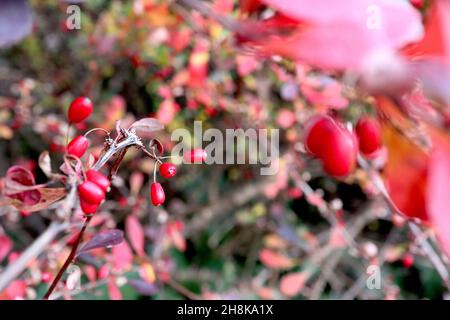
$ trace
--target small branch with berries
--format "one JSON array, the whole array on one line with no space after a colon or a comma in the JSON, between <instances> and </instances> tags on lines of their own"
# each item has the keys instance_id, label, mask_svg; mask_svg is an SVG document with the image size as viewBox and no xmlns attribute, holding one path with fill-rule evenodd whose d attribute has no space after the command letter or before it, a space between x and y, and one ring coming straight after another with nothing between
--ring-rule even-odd
<instances>
[{"instance_id":1,"label":"small branch with berries","mask_svg":"<svg viewBox=\"0 0 450 320\"><path fill-rule=\"evenodd\" d=\"M139 131L150 133L164 128L155 118L145 118L135 122L127 129L120 126L120 121L116 125L117 135L113 141L109 132L100 128L91 129L86 134L75 137L68 145L65 165L66 170L76 176L79 181L77 188L81 210L85 216L85 221L73 245L69 254L43 298L48 300L75 256L84 234L93 216L106 198L106 193L110 191L111 180L115 175L127 151L131 147L139 148L146 155L155 160L153 175L153 181L151 185L150 196L152 204L156 206L162 205L165 201L165 193L163 187L156 179L156 171L158 167L162 178L173 178L176 174L176 166L169 162L161 161L171 157L160 157L164 150L161 143L156 139L152 139L149 144L150 151L146 148L138 134ZM102 130L107 134L105 145L99 158L91 167L85 170L80 159L86 152L89 146L88 135L95 130ZM68 116L70 124L84 121L94 111L91 101L85 97L80 97L75 99L69 107ZM194 149L184 156L191 163L203 162L207 157L203 149ZM108 177L98 171L114 157L114 161L110 168Z\"/></svg>"}]
</instances>

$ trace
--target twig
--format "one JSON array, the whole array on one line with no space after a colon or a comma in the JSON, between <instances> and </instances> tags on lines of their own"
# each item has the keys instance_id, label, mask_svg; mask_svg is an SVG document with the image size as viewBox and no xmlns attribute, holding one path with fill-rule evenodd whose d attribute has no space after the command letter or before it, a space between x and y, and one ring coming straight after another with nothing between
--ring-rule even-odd
<instances>
[{"instance_id":1,"label":"twig","mask_svg":"<svg viewBox=\"0 0 450 320\"><path fill-rule=\"evenodd\" d=\"M424 253L428 258L444 282L445 286L450 290L450 279L448 270L445 264L435 251L429 242L426 238L422 237L422 231L419 226L409 220L408 225L422 249ZM382 179L377 171L372 169L369 163L359 156L358 162L364 169L368 171L373 178L375 187L378 189L393 212L400 214L393 204L391 200L387 190Z\"/></svg>"},{"instance_id":2,"label":"twig","mask_svg":"<svg viewBox=\"0 0 450 320\"><path fill-rule=\"evenodd\" d=\"M201 297L194 293L188 290L188 289L181 285L177 282L172 279L169 279L166 283L175 290L179 293L186 298L190 300L199 300L202 298Z\"/></svg>"},{"instance_id":3,"label":"twig","mask_svg":"<svg viewBox=\"0 0 450 320\"><path fill-rule=\"evenodd\" d=\"M43 299L47 300L50 296L57 285L62 276L74 258L77 251L79 245L83 237L83 235L88 225L92 218L92 214L91 216L87 216L85 221L71 250L71 251L64 264L59 271L57 275L53 281L51 285L44 296Z\"/></svg>"},{"instance_id":4,"label":"twig","mask_svg":"<svg viewBox=\"0 0 450 320\"><path fill-rule=\"evenodd\" d=\"M124 134L124 139L119 142L117 139L114 143L110 145L108 149L102 156L94 165L91 169L99 171L103 165L107 163L109 159L117 153L122 153L122 151L127 149L132 146L143 147L142 143L139 137L125 129L121 129L121 134ZM70 253L65 262L59 271L43 298L44 299L48 299L56 287L62 276L72 262L76 254L79 245L83 237L83 235L89 224L93 216L87 216L82 228L79 233L75 243L72 248Z\"/></svg>"},{"instance_id":5,"label":"twig","mask_svg":"<svg viewBox=\"0 0 450 320\"><path fill-rule=\"evenodd\" d=\"M412 233L414 234L415 238L426 256L427 256L442 279L447 288L450 289L450 284L449 273L447 268L443 262L429 242L424 236L423 238L423 232L418 225L412 222L409 222L408 225Z\"/></svg>"}]
</instances>

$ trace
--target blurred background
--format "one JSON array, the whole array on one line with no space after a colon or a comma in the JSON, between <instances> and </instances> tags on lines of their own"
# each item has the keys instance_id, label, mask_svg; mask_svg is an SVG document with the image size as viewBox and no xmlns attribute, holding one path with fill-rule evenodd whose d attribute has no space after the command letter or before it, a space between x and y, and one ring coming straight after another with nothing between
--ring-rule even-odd
<instances>
[{"instance_id":1,"label":"blurred background","mask_svg":"<svg viewBox=\"0 0 450 320\"><path fill-rule=\"evenodd\" d=\"M48 181L37 160L46 149L55 173L63 162L67 128L66 112L71 101L80 94L91 98L95 111L88 121L70 128L71 138L96 126L113 132L117 119L126 124L145 117L154 117L165 125L165 129L154 133L169 154L174 144L169 135L177 128L192 130L195 119L203 122L203 129L280 128L280 149L279 170L276 176L260 176L260 165L179 165L176 178L160 180L166 192L166 204L161 207L152 207L149 197L154 161L132 148L125 156L111 190L86 233L86 241L99 232L110 229L124 230L125 240L117 246L94 249L79 256L74 263L77 268L67 274L55 292L55 298L80 299L392 299L444 298L446 291L439 275L412 239L404 218L391 213L369 173L359 167L346 179L335 179L324 174L319 161L307 155L302 140L304 121L317 112L327 112L352 123L363 113L372 114L371 101L358 95L342 75L317 71L307 65L296 64L276 56L267 58L240 44L240 39L216 21L174 1L143 0L125 1L21 1L30 15L11 16L0 24L9 23L11 37L30 22L31 33L17 43L8 43L0 52L0 177L13 165L23 165L33 173L38 184ZM55 221L68 220L70 225L57 235L40 254L27 261L26 268L0 290L1 299L36 299L41 297L69 253L71 241L79 228L81 212L76 208L70 217L60 217L52 206L33 213L18 210L9 204L0 207L0 274L20 256ZM208 3L214 12L235 17L243 13L234 0L215 0ZM103 145L104 133L91 133L89 151L97 157ZM367 286L369 265L378 268L381 287L372 289ZM76 11L66 11L71 4L76 4L81 18L79 28L69 29L68 20L76 25ZM382 156L374 166L381 169L383 162Z\"/></svg>"}]
</instances>

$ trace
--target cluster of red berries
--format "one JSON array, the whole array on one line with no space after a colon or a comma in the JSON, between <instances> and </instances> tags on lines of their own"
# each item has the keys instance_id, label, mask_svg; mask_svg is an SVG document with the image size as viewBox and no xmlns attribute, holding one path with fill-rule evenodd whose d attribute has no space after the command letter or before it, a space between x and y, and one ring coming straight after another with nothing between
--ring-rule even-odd
<instances>
[{"instance_id":1,"label":"cluster of red berries","mask_svg":"<svg viewBox=\"0 0 450 320\"><path fill-rule=\"evenodd\" d=\"M96 212L99 206L105 198L106 192L109 192L110 183L109 179L101 173L97 171L93 170L88 170L86 173L86 180L80 184L78 188L78 192L80 199L80 206L82 210L85 214L92 214Z\"/></svg>"},{"instance_id":2,"label":"cluster of red berries","mask_svg":"<svg viewBox=\"0 0 450 320\"><path fill-rule=\"evenodd\" d=\"M86 179L78 187L78 192L80 199L80 207L85 214L92 214L96 212L99 206L104 200L110 186L110 182L108 178L99 172L94 170L88 170L86 173ZM86 97L77 97L71 104L68 111L68 119L70 123L78 123L83 121L91 115L93 110L93 106L91 100ZM67 153L74 156L81 158L84 154L89 146L89 142L85 135L79 135L71 140L67 147ZM150 190L151 203L156 206L162 205L165 201L165 193L161 184L156 181L156 176L154 176L154 181L151 185ZM160 162L159 171L162 177L167 178L171 178L176 175L177 170L175 164L168 162L163 162L155 155L158 164ZM194 149L185 154L185 160L189 163L202 163L206 158L206 152L202 149Z\"/></svg>"},{"instance_id":3,"label":"cluster of red berries","mask_svg":"<svg viewBox=\"0 0 450 320\"><path fill-rule=\"evenodd\" d=\"M105 198L105 194L109 190L110 182L108 178L98 171L92 170L88 170L86 173L86 179L78 187L78 192L80 199L80 207L85 214L92 214L97 211L98 207ZM71 124L81 122L87 119L93 112L93 105L90 99L86 97L78 97L73 100L68 109L68 119ZM80 158L84 155L89 145L87 138L83 135L79 135L70 142L67 147L67 153Z\"/></svg>"},{"instance_id":4,"label":"cluster of red berries","mask_svg":"<svg viewBox=\"0 0 450 320\"><path fill-rule=\"evenodd\" d=\"M93 105L90 99L86 97L78 97L69 105L68 115L68 119L70 123L78 123L83 121L89 117L92 113L93 109ZM67 147L67 153L75 156L79 158L83 156L87 149L89 145L88 139L83 135L79 135L70 142Z\"/></svg>"},{"instance_id":5,"label":"cluster of red berries","mask_svg":"<svg viewBox=\"0 0 450 320\"><path fill-rule=\"evenodd\" d=\"M379 124L375 119L368 117L364 117L359 120L356 126L356 136L339 122L329 116L323 115L311 117L307 122L305 128L305 145L308 151L316 157L322 160L324 171L332 176L341 177L347 176L355 168L356 164L358 149L364 156L369 157L381 148L381 132Z\"/></svg>"},{"instance_id":6,"label":"cluster of red berries","mask_svg":"<svg viewBox=\"0 0 450 320\"><path fill-rule=\"evenodd\" d=\"M158 206L164 203L165 199L165 193L163 188L161 184L157 182L156 183L156 179L151 185L151 190L150 194L152 203L153 205ZM200 163L204 162L206 158L206 154L205 150L198 148L199 149L194 149L186 153L184 157L187 162L192 163ZM165 162L160 164L159 170L160 174L165 178L170 178L176 175L176 166L169 162Z\"/></svg>"}]
</instances>

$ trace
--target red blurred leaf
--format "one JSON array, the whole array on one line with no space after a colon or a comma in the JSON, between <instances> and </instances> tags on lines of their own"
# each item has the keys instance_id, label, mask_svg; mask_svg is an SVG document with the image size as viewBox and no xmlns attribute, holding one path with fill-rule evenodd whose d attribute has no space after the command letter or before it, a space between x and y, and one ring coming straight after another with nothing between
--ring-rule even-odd
<instances>
[{"instance_id":1,"label":"red blurred leaf","mask_svg":"<svg viewBox=\"0 0 450 320\"><path fill-rule=\"evenodd\" d=\"M388 151L388 160L383 172L383 177L393 205L397 208L398 211L409 217L422 219L427 222L428 218L425 202L427 178L429 162L428 155L414 142L392 126L391 122L404 131L410 130L413 126L407 119L403 118L396 107L394 102L384 97L377 97L377 105L382 113L384 113L390 122L386 121L382 122L383 137L384 143Z\"/></svg>"},{"instance_id":2,"label":"red blurred leaf","mask_svg":"<svg viewBox=\"0 0 450 320\"><path fill-rule=\"evenodd\" d=\"M12 244L13 244L9 237L8 237L5 235L0 235L0 262L4 259L12 248Z\"/></svg>"},{"instance_id":3,"label":"red blurred leaf","mask_svg":"<svg viewBox=\"0 0 450 320\"><path fill-rule=\"evenodd\" d=\"M447 257L450 257L450 215L447 213L450 206L450 138L444 134L436 131L432 135L434 146L430 157L430 161L427 190L427 207L432 226L436 231L437 236L440 242L441 246Z\"/></svg>"},{"instance_id":4,"label":"red blurred leaf","mask_svg":"<svg viewBox=\"0 0 450 320\"><path fill-rule=\"evenodd\" d=\"M179 220L175 220L177 221L170 222L167 226L167 232L170 239L175 247L183 253L186 249L186 240L183 234L184 228L184 224Z\"/></svg>"},{"instance_id":5,"label":"red blurred leaf","mask_svg":"<svg viewBox=\"0 0 450 320\"><path fill-rule=\"evenodd\" d=\"M127 242L128 241L123 241L122 243L112 248L113 261L115 269L119 271L127 270L131 267L133 259L133 257L131 249Z\"/></svg>"},{"instance_id":6,"label":"red blurred leaf","mask_svg":"<svg viewBox=\"0 0 450 320\"><path fill-rule=\"evenodd\" d=\"M244 13L248 13L250 14L262 7L260 0L240 0L239 2L240 10Z\"/></svg>"},{"instance_id":7,"label":"red blurred leaf","mask_svg":"<svg viewBox=\"0 0 450 320\"><path fill-rule=\"evenodd\" d=\"M115 279L110 279L108 282L108 292L111 299L112 300L122 300L123 298L122 294L116 283Z\"/></svg>"},{"instance_id":8,"label":"red blurred leaf","mask_svg":"<svg viewBox=\"0 0 450 320\"><path fill-rule=\"evenodd\" d=\"M178 112L179 112L180 108L178 104L174 101L171 99L165 99L160 105L156 113L156 117L163 125L167 125L171 123Z\"/></svg>"},{"instance_id":9,"label":"red blurred leaf","mask_svg":"<svg viewBox=\"0 0 450 320\"><path fill-rule=\"evenodd\" d=\"M6 295L8 300L19 299L24 299L26 294L27 285L25 281L21 280L16 280L12 282L11 282L5 290Z\"/></svg>"},{"instance_id":10,"label":"red blurred leaf","mask_svg":"<svg viewBox=\"0 0 450 320\"><path fill-rule=\"evenodd\" d=\"M130 241L131 245L136 252L140 257L145 256L145 252L144 247L145 237L143 229L141 224L138 219L135 215L129 215L126 220L126 226L125 224L126 232L127 236Z\"/></svg>"},{"instance_id":11,"label":"red blurred leaf","mask_svg":"<svg viewBox=\"0 0 450 320\"><path fill-rule=\"evenodd\" d=\"M278 252L268 249L262 249L259 254L259 258L263 264L270 268L275 269L287 269L291 268L294 264L294 261L291 259Z\"/></svg>"},{"instance_id":12,"label":"red blurred leaf","mask_svg":"<svg viewBox=\"0 0 450 320\"><path fill-rule=\"evenodd\" d=\"M411 58L424 57L440 57L445 59L450 64L450 1L446 0L434 0L427 18L425 28L425 34L421 41L407 47L403 52L406 56Z\"/></svg>"},{"instance_id":13,"label":"red blurred leaf","mask_svg":"<svg viewBox=\"0 0 450 320\"><path fill-rule=\"evenodd\" d=\"M20 197L16 197L17 195L10 196L11 200L10 199L9 204L14 206L19 210L29 213L33 212L40 211L48 207L55 202L63 198L67 194L67 190L64 188L40 188L39 190L25 191Z\"/></svg>"},{"instance_id":14,"label":"red blurred leaf","mask_svg":"<svg viewBox=\"0 0 450 320\"><path fill-rule=\"evenodd\" d=\"M304 271L300 272L288 273L281 278L280 286L280 290L285 296L289 297L293 297L299 294L308 280L310 276L310 272Z\"/></svg>"},{"instance_id":15,"label":"red blurred leaf","mask_svg":"<svg viewBox=\"0 0 450 320\"><path fill-rule=\"evenodd\" d=\"M411 42L418 40L422 34L422 27L420 15L412 6L405 2L376 0L345 0L337 2L332 0L315 1L311 0L263 0L261 1L277 10L282 14L303 23L297 31L286 36L271 36L262 37L260 41L256 41L257 47L267 54L278 54L294 60L302 61L324 69L359 69L371 55L380 50L396 50ZM268 30L260 29L259 33L264 33Z\"/></svg>"}]
</instances>

